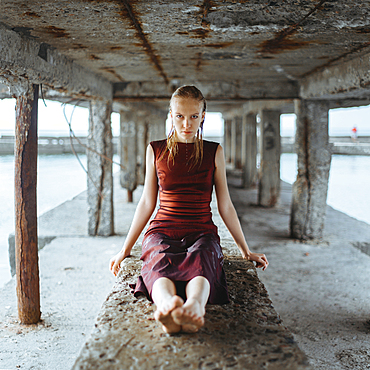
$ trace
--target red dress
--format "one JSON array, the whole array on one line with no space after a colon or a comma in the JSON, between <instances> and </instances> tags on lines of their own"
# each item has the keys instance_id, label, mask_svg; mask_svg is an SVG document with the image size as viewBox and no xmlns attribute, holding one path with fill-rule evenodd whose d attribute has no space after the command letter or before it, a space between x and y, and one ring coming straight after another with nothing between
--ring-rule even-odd
<instances>
[{"instance_id":1,"label":"red dress","mask_svg":"<svg viewBox=\"0 0 370 370\"><path fill-rule=\"evenodd\" d=\"M154 282L161 277L166 277L175 282L177 292L185 301L185 289L186 283L196 276L204 276L210 282L210 294L208 304L221 304L229 302L228 292L223 267L223 256L217 229L212 220L210 204L214 182L215 158L218 143L203 140L203 158L201 166L197 165L191 170L188 161L193 151L194 144L178 143L179 150L176 156L174 166L171 160L167 161L168 151L161 160L162 155L166 148L166 140L150 142L154 152L156 170L158 181L160 206L156 214L144 236L142 247L142 270L134 291L135 295L143 293L151 300L152 287Z\"/></svg>"}]
</instances>

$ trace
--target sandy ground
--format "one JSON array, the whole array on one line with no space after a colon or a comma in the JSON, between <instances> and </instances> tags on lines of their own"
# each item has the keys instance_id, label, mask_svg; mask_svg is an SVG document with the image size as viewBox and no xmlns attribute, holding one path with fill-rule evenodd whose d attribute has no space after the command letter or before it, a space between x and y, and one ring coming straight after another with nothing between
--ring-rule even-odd
<instances>
[{"instance_id":1,"label":"sandy ground","mask_svg":"<svg viewBox=\"0 0 370 370\"><path fill-rule=\"evenodd\" d=\"M370 226L358 221L328 207L324 239L317 243L302 243L289 238L290 186L283 183L280 204L273 209L256 207L257 191L240 189L234 185L230 190L251 249L265 252L271 264L265 272L259 272L259 276L266 286L276 309L302 349L309 357L314 369L336 370L349 369L358 370L370 369L370 348L369 344L370 324L370 257L358 249L370 246ZM115 187L117 231L121 234L110 238L90 238L80 232L64 237L60 234L68 221L78 230L86 230L86 203L79 198L50 213L45 223L46 232L54 227L59 231L59 236L40 252L41 299L42 322L34 326L25 326L18 324L14 281L9 282L0 292L0 370L16 369L55 370L70 369L89 335L100 308L114 281L107 268L108 259L120 248L135 208L126 204L121 188ZM135 202L139 199L134 195Z\"/></svg>"},{"instance_id":2,"label":"sandy ground","mask_svg":"<svg viewBox=\"0 0 370 370\"><path fill-rule=\"evenodd\" d=\"M328 206L323 240L319 242L301 242L290 239L288 230L290 209L291 186L283 182L280 204L274 209L262 209L255 206L257 199L257 190L246 191L233 186L231 190L233 200L236 205L243 229L252 250L266 253L271 266L264 272L259 272L259 277L266 286L272 301L283 322L293 334L301 349L307 354L315 370L340 370L344 369L359 370L370 369L370 257L358 248L368 249L370 238L370 225L356 220Z\"/></svg>"}]
</instances>

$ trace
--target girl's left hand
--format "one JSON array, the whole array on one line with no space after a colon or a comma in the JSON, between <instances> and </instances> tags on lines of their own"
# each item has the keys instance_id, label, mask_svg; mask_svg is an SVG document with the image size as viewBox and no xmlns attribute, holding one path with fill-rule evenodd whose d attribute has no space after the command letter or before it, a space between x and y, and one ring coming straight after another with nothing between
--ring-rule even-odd
<instances>
[{"instance_id":1,"label":"girl's left hand","mask_svg":"<svg viewBox=\"0 0 370 370\"><path fill-rule=\"evenodd\" d=\"M266 269L269 264L269 263L265 255L266 254L254 253L250 253L249 256L243 257L244 258L248 260L255 261L256 263L256 268L262 268L263 272Z\"/></svg>"}]
</instances>

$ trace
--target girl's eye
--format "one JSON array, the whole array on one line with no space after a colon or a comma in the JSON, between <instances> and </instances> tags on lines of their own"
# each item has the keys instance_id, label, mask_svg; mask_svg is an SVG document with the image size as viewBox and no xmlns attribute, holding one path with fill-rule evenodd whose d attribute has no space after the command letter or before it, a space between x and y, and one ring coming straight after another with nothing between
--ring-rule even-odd
<instances>
[{"instance_id":1,"label":"girl's eye","mask_svg":"<svg viewBox=\"0 0 370 370\"><path fill-rule=\"evenodd\" d=\"M178 115L175 117L180 118L182 117L182 115Z\"/></svg>"},{"instance_id":2,"label":"girl's eye","mask_svg":"<svg viewBox=\"0 0 370 370\"><path fill-rule=\"evenodd\" d=\"M198 117L198 115L193 115L192 117L193 119L197 119Z\"/></svg>"}]
</instances>

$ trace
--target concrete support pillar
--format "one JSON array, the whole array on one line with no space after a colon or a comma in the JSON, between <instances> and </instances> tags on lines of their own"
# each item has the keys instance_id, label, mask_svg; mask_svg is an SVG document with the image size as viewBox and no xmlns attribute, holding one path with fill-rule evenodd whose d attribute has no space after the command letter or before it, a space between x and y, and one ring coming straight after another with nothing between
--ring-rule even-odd
<instances>
[{"instance_id":1,"label":"concrete support pillar","mask_svg":"<svg viewBox=\"0 0 370 370\"><path fill-rule=\"evenodd\" d=\"M233 118L231 121L231 128L230 147L230 163L234 168L235 166L236 148L236 122Z\"/></svg>"},{"instance_id":2,"label":"concrete support pillar","mask_svg":"<svg viewBox=\"0 0 370 370\"><path fill-rule=\"evenodd\" d=\"M242 169L242 117L235 117L234 119L235 123L235 127L236 133L235 132L236 137L235 148L235 168L238 169Z\"/></svg>"},{"instance_id":3,"label":"concrete support pillar","mask_svg":"<svg viewBox=\"0 0 370 370\"><path fill-rule=\"evenodd\" d=\"M128 195L128 202L132 202L132 192L136 189L138 181L137 178L137 133L136 116L134 108L129 110L120 112L120 162L123 167L120 172L120 183L123 188L127 189Z\"/></svg>"},{"instance_id":4,"label":"concrete support pillar","mask_svg":"<svg viewBox=\"0 0 370 370\"><path fill-rule=\"evenodd\" d=\"M137 185L143 185L145 180L146 160L146 148L149 142L149 124L146 120L138 122L140 123L137 126Z\"/></svg>"},{"instance_id":5,"label":"concrete support pillar","mask_svg":"<svg viewBox=\"0 0 370 370\"><path fill-rule=\"evenodd\" d=\"M296 101L295 108L297 117L296 142L296 150L298 157L298 174L293 189L290 228L292 238L307 239L321 238L323 234L325 216L326 212L326 203L328 183L331 159L331 153L328 138L328 116L329 106L327 102L323 101L311 101L304 100L300 101Z\"/></svg>"},{"instance_id":6,"label":"concrete support pillar","mask_svg":"<svg viewBox=\"0 0 370 370\"><path fill-rule=\"evenodd\" d=\"M260 147L259 145L260 155L259 181L258 204L262 206L271 207L277 203L280 192L280 112L273 110L263 110L261 114L260 127Z\"/></svg>"},{"instance_id":7,"label":"concrete support pillar","mask_svg":"<svg viewBox=\"0 0 370 370\"><path fill-rule=\"evenodd\" d=\"M87 150L88 184L87 188L88 194L88 234L91 235L109 236L114 234L113 201L113 185L112 162L113 152L111 123L112 101L104 101L96 100L90 102L88 146L95 151Z\"/></svg>"},{"instance_id":8,"label":"concrete support pillar","mask_svg":"<svg viewBox=\"0 0 370 370\"><path fill-rule=\"evenodd\" d=\"M234 117L231 121L231 161L230 161L234 168L239 169L241 168L241 141L242 121L240 117Z\"/></svg>"},{"instance_id":9,"label":"concrete support pillar","mask_svg":"<svg viewBox=\"0 0 370 370\"><path fill-rule=\"evenodd\" d=\"M232 132L232 124L231 120L227 119L225 119L224 122L224 141L223 146L224 144L225 159L226 163L230 163L231 161L231 140Z\"/></svg>"},{"instance_id":10,"label":"concrete support pillar","mask_svg":"<svg viewBox=\"0 0 370 370\"><path fill-rule=\"evenodd\" d=\"M151 115L149 120L148 131L148 145L150 141L160 140L166 138L166 121L168 113L168 111L166 110L158 110L156 113Z\"/></svg>"},{"instance_id":11,"label":"concrete support pillar","mask_svg":"<svg viewBox=\"0 0 370 370\"><path fill-rule=\"evenodd\" d=\"M36 198L37 188L37 125L38 103L38 85L26 85L22 89L18 89L16 104L15 155L15 243L17 294L19 321L23 324L36 324L40 319L40 300L38 254L37 211L37 202Z\"/></svg>"},{"instance_id":12,"label":"concrete support pillar","mask_svg":"<svg viewBox=\"0 0 370 370\"><path fill-rule=\"evenodd\" d=\"M242 128L242 187L246 188L250 188L256 183L257 179L257 165L256 161L257 153L257 146L256 123L256 114L251 113L249 114L243 115Z\"/></svg>"}]
</instances>

